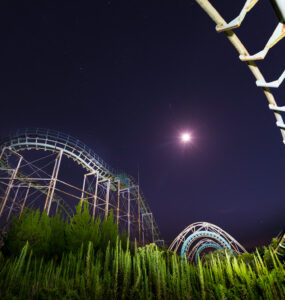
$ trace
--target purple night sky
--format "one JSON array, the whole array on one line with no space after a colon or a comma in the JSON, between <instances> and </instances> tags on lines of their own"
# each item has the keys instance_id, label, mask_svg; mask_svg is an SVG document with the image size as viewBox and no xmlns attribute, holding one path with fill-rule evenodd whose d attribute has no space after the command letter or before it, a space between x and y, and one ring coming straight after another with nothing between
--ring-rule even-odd
<instances>
[{"instance_id":1,"label":"purple night sky","mask_svg":"<svg viewBox=\"0 0 285 300\"><path fill-rule=\"evenodd\" d=\"M216 33L214 24L194 0L146 0L142 1L122 0L70 1L7 1L3 4L1 22L1 117L0 136L4 137L17 128L30 127L49 128L65 132L83 141L110 165L123 170L136 177L138 166L140 171L140 184L156 219L164 239L169 244L180 231L195 221L208 221L220 226L248 248L268 243L284 227L285 195L285 150L280 133L261 89L255 87L255 80L244 63L239 60L237 53L223 34ZM262 49L278 23L269 1L260 1L248 15L241 27L235 31L252 54ZM276 80L284 70L284 61L285 39L269 52L265 60L257 63L268 81ZM213 4L228 21L236 16L244 4L244 0L237 1L213 0ZM285 84L278 89L273 91L279 105L285 105ZM193 138L190 144L181 144L180 135L183 130L191 132Z\"/></svg>"}]
</instances>

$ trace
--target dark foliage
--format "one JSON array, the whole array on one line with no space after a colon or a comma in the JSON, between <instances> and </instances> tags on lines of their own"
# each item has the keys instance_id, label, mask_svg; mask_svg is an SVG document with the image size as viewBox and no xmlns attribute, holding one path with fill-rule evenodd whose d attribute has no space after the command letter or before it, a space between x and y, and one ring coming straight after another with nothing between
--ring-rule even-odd
<instances>
[{"instance_id":1,"label":"dark foliage","mask_svg":"<svg viewBox=\"0 0 285 300\"><path fill-rule=\"evenodd\" d=\"M73 251L75 254L82 245L85 252L88 242L92 242L95 251L99 250L105 251L109 243L114 248L118 234L118 228L114 221L112 211L107 218L102 220L98 219L94 220L90 217L88 206L84 205L83 209L78 205L75 213L71 219L67 221L62 218L59 213L52 217L47 216L47 214L38 210L26 210L20 218L15 217L13 218L7 235L4 239L4 245L1 250L6 257L19 255L27 241L29 244L29 249L33 251L33 255L37 257L52 258L60 258L63 253ZM124 235L124 245L126 245L126 236Z\"/></svg>"}]
</instances>

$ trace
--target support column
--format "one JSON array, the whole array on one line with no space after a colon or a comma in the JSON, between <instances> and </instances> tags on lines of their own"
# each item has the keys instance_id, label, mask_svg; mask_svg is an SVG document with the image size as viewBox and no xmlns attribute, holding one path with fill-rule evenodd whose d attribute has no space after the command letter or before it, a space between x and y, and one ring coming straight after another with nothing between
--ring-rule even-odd
<instances>
[{"instance_id":1,"label":"support column","mask_svg":"<svg viewBox=\"0 0 285 300\"><path fill-rule=\"evenodd\" d=\"M142 214L142 222L145 216L148 216L149 220L151 223L151 233L152 237L151 241L154 242L154 233L153 218L153 214L151 213L146 213ZM144 227L143 229L143 244L144 242ZM148 228L147 228L148 230L150 229Z\"/></svg>"},{"instance_id":2,"label":"support column","mask_svg":"<svg viewBox=\"0 0 285 300\"><path fill-rule=\"evenodd\" d=\"M94 219L95 215L96 204L97 200L98 180L98 171L93 171L93 172L85 174L84 173L84 178L83 183L81 197L80 201L80 205L81 211L82 209L84 198L85 191L86 181L87 176L89 176L97 174L96 179L95 193L93 197L93 208L92 219Z\"/></svg>"},{"instance_id":3,"label":"support column","mask_svg":"<svg viewBox=\"0 0 285 300\"><path fill-rule=\"evenodd\" d=\"M55 163L52 174L52 176L50 180L49 187L48 186L48 191L44 207L45 212L47 209L49 200L51 191L53 184L53 179L55 175L56 171L57 161L57 157Z\"/></svg>"},{"instance_id":4,"label":"support column","mask_svg":"<svg viewBox=\"0 0 285 300\"><path fill-rule=\"evenodd\" d=\"M142 244L144 247L145 243L144 228L144 214L142 214Z\"/></svg>"},{"instance_id":5,"label":"support column","mask_svg":"<svg viewBox=\"0 0 285 300\"><path fill-rule=\"evenodd\" d=\"M92 219L95 220L96 207L97 203L97 198L99 178L99 174L97 171L96 178L95 192L94 197L93 208Z\"/></svg>"},{"instance_id":6,"label":"support column","mask_svg":"<svg viewBox=\"0 0 285 300\"><path fill-rule=\"evenodd\" d=\"M108 215L109 205L109 201L110 185L110 178L107 182L106 198L105 211L105 217L106 219Z\"/></svg>"},{"instance_id":7,"label":"support column","mask_svg":"<svg viewBox=\"0 0 285 300\"><path fill-rule=\"evenodd\" d=\"M81 196L80 203L80 207L82 211L82 209L83 201L85 188L86 180L86 178L87 174L84 174L84 178L83 183Z\"/></svg>"},{"instance_id":8,"label":"support column","mask_svg":"<svg viewBox=\"0 0 285 300\"><path fill-rule=\"evenodd\" d=\"M21 208L20 212L19 217L20 218L23 212L25 205L29 192L31 185L31 183L29 183L27 191L25 195L25 197L22 205Z\"/></svg>"},{"instance_id":9,"label":"support column","mask_svg":"<svg viewBox=\"0 0 285 300\"><path fill-rule=\"evenodd\" d=\"M9 182L8 186L2 199L0 207L0 217L1 217L5 206L10 193L11 189L13 186L14 181L18 172L20 165L22 161L23 157L18 154L16 154L20 157L17 165L16 169L13 170L12 175ZM1 156L3 153L2 151L2 153Z\"/></svg>"},{"instance_id":10,"label":"support column","mask_svg":"<svg viewBox=\"0 0 285 300\"><path fill-rule=\"evenodd\" d=\"M153 215L151 212L151 224L152 238L152 242L154 242L154 232L153 219Z\"/></svg>"},{"instance_id":11,"label":"support column","mask_svg":"<svg viewBox=\"0 0 285 300\"><path fill-rule=\"evenodd\" d=\"M56 184L56 183L58 176L61 160L63 151L61 149L57 156L55 164L53 171L52 177L50 182L49 189L46 200L45 205L45 209L47 213L47 215L49 215L52 201Z\"/></svg>"},{"instance_id":12,"label":"support column","mask_svg":"<svg viewBox=\"0 0 285 300\"><path fill-rule=\"evenodd\" d=\"M14 205L15 202L19 191L20 185L18 185L17 189L14 196L10 209L7 217L6 219L7 223L11 215Z\"/></svg>"},{"instance_id":13,"label":"support column","mask_svg":"<svg viewBox=\"0 0 285 300\"><path fill-rule=\"evenodd\" d=\"M118 181L118 185L117 200L117 218L116 216L117 221L117 225L119 225L119 214L120 200L120 180Z\"/></svg>"},{"instance_id":14,"label":"support column","mask_svg":"<svg viewBox=\"0 0 285 300\"><path fill-rule=\"evenodd\" d=\"M140 214L141 216L140 209L140 196L139 191L139 187L138 185L137 192L137 198L138 214L138 221L139 237L139 246L141 242L141 223Z\"/></svg>"},{"instance_id":15,"label":"support column","mask_svg":"<svg viewBox=\"0 0 285 300\"><path fill-rule=\"evenodd\" d=\"M128 234L130 238L130 188L128 188L128 212L127 216L128 220Z\"/></svg>"}]
</instances>

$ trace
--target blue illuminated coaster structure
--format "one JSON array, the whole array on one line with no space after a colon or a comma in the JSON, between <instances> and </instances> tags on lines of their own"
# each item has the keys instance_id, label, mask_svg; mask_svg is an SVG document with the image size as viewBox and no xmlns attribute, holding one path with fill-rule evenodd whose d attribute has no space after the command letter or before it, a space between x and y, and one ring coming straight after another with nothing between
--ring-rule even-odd
<instances>
[{"instance_id":1,"label":"blue illuminated coaster structure","mask_svg":"<svg viewBox=\"0 0 285 300\"><path fill-rule=\"evenodd\" d=\"M243 254L247 250L229 234L219 227L213 224L206 222L197 222L190 225L181 232L175 239L172 243L169 248L170 251L174 251L176 253L180 253L181 257L185 257L188 261L197 263L199 255L202 255L204 251L210 249L214 250L218 250L227 249L230 253L234 254Z\"/></svg>"}]
</instances>

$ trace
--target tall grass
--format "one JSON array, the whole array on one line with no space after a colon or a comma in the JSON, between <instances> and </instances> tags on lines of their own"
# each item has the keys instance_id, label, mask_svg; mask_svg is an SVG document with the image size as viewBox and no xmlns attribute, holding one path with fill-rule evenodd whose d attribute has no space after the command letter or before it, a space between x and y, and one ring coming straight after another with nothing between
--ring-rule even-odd
<instances>
[{"instance_id":1,"label":"tall grass","mask_svg":"<svg viewBox=\"0 0 285 300\"><path fill-rule=\"evenodd\" d=\"M62 225L65 229L58 235L62 238L67 235L69 248L63 247L59 242L55 243L63 252L45 250L44 245L39 246L34 236L27 235L28 239L17 254L7 255L7 248L3 255L0 250L0 299L125 299L254 299L285 299L285 272L284 267L272 249L267 250L268 259L264 260L258 252L250 256L236 257L227 253L223 255L211 255L209 259L196 265L190 264L172 252L160 250L156 245L152 244L142 247L137 247L136 243L131 246L127 238L123 243L112 220L106 220L107 224L91 223L77 216L74 222L69 225L56 219L56 225L51 221L44 220L45 228L55 226L59 231ZM18 247L19 229L16 224L10 235L9 250L13 245ZM45 248L50 249L50 242L46 241ZM92 230L94 225L97 237ZM42 222L37 218L36 224ZM26 222L20 219L22 225ZM83 231L83 237L78 234ZM41 234L38 239L43 240ZM75 237L72 241L72 232ZM15 237L11 236L14 231Z\"/></svg>"},{"instance_id":2,"label":"tall grass","mask_svg":"<svg viewBox=\"0 0 285 300\"><path fill-rule=\"evenodd\" d=\"M128 245L126 249L122 248L120 240L117 239L115 246L108 245L105 252L100 251L94 252L94 244L90 241L86 250L81 247L76 253L72 252L63 255L59 261L52 259L46 261L42 258L35 258L27 243L23 248L19 256L15 258L5 260L1 259L0 272L0 299L10 299L14 297L18 299L107 299L255 299L285 299L285 269L272 250L270 252L274 266L271 270L266 266L258 254L254 255L254 261L250 265L238 261L236 257L226 257L225 262L213 256L213 261L209 264L202 264L200 260L198 265L192 265L182 261L181 258L169 252L162 252L153 244L140 248L135 247L133 254Z\"/></svg>"}]
</instances>

